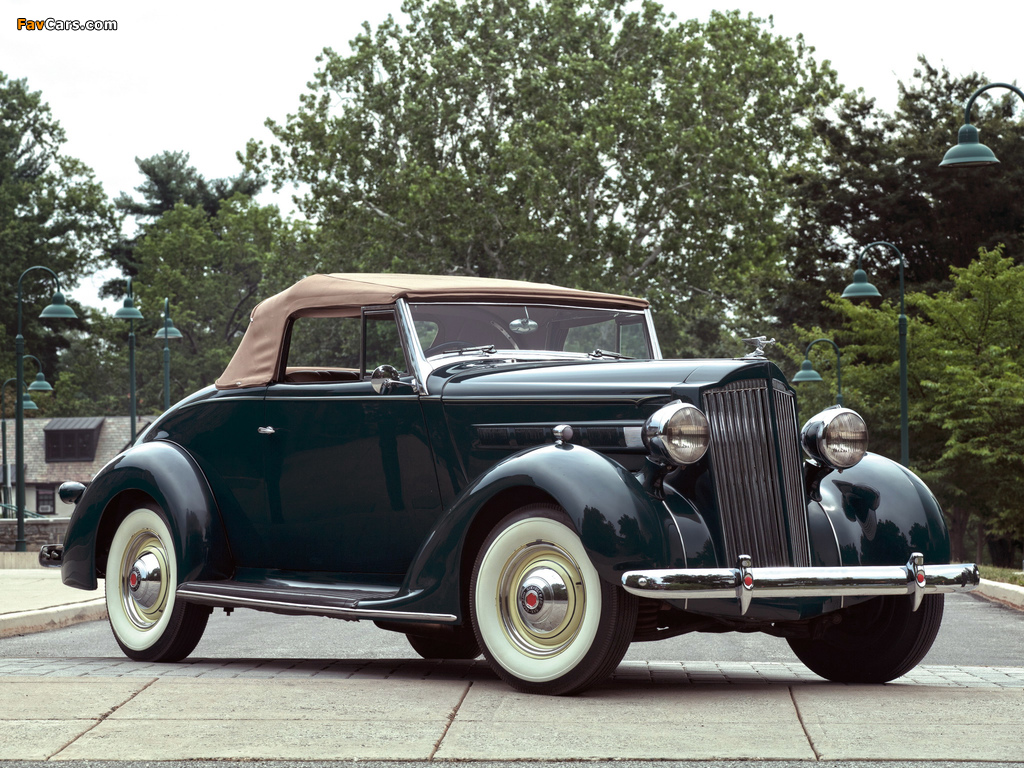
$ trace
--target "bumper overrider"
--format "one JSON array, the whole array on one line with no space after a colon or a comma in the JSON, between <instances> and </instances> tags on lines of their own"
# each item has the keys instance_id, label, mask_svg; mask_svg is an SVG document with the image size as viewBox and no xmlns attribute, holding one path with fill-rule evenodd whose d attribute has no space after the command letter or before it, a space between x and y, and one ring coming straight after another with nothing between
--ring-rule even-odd
<instances>
[{"instance_id":1,"label":"bumper overrider","mask_svg":"<svg viewBox=\"0 0 1024 768\"><path fill-rule=\"evenodd\" d=\"M923 554L914 552L905 566L801 567L753 567L751 556L740 555L737 568L695 569L657 569L628 571L622 577L622 584L626 591L641 597L666 600L737 599L744 615L753 598L782 598L913 595L915 611L926 594L970 591L979 585L980 575L976 564L947 564L925 565Z\"/></svg>"}]
</instances>

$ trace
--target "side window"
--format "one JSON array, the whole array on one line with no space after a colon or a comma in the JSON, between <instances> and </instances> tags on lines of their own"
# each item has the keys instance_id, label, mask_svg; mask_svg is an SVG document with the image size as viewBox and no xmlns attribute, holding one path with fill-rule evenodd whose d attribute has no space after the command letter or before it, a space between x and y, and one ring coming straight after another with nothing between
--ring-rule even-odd
<instances>
[{"instance_id":1,"label":"side window","mask_svg":"<svg viewBox=\"0 0 1024 768\"><path fill-rule=\"evenodd\" d=\"M302 317L293 320L287 363L288 367L314 367L359 369L360 321L358 317Z\"/></svg>"},{"instance_id":2,"label":"side window","mask_svg":"<svg viewBox=\"0 0 1024 768\"><path fill-rule=\"evenodd\" d=\"M407 372L409 367L402 347L395 317L390 311L381 313L366 313L365 318L365 373L369 374L380 365L387 364L392 366L402 373Z\"/></svg>"}]
</instances>

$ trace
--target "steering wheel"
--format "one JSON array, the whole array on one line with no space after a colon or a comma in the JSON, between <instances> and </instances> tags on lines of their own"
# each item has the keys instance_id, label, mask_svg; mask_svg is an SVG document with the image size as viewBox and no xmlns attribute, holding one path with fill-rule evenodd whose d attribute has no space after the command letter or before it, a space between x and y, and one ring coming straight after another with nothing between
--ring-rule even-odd
<instances>
[{"instance_id":1,"label":"steering wheel","mask_svg":"<svg viewBox=\"0 0 1024 768\"><path fill-rule=\"evenodd\" d=\"M474 346L467 342L459 340L454 340L441 343L433 346L424 351L424 355L427 357L447 351L451 351Z\"/></svg>"}]
</instances>

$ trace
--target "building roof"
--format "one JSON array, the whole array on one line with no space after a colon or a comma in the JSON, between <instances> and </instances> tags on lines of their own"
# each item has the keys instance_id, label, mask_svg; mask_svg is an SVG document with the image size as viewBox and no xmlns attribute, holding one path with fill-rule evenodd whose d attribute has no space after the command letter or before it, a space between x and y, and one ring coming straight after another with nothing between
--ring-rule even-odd
<instances>
[{"instance_id":1,"label":"building roof","mask_svg":"<svg viewBox=\"0 0 1024 768\"><path fill-rule=\"evenodd\" d=\"M280 358L288 321L294 316L358 316L363 306L394 304L399 298L414 301L522 301L642 310L649 305L645 299L566 288L547 284L477 277L394 274L314 274L257 305L250 316L250 324L228 366L215 383L220 390L268 385L272 381Z\"/></svg>"},{"instance_id":2,"label":"building roof","mask_svg":"<svg viewBox=\"0 0 1024 768\"><path fill-rule=\"evenodd\" d=\"M24 452L26 471L26 485L58 485L66 481L90 482L95 474L112 458L127 448L130 441L130 416L109 416L104 417L62 418L52 419L27 417L24 421ZM66 430L95 429L98 425L100 429L95 455L93 461L70 461L46 462L45 431ZM14 464L15 440L14 419L6 419L8 463ZM137 422L137 433L141 433L152 419L140 418Z\"/></svg>"}]
</instances>

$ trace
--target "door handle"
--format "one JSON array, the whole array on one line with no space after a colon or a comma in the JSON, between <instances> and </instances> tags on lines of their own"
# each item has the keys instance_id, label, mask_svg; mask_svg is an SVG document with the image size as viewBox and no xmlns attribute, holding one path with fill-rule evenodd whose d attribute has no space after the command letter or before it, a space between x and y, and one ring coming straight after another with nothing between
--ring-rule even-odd
<instances>
[{"instance_id":1,"label":"door handle","mask_svg":"<svg viewBox=\"0 0 1024 768\"><path fill-rule=\"evenodd\" d=\"M257 429L259 434L268 435L275 434L276 430L271 426L262 426Z\"/></svg>"}]
</instances>

